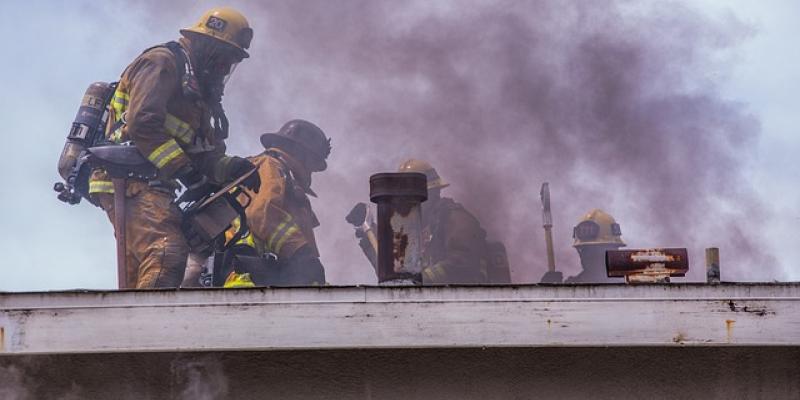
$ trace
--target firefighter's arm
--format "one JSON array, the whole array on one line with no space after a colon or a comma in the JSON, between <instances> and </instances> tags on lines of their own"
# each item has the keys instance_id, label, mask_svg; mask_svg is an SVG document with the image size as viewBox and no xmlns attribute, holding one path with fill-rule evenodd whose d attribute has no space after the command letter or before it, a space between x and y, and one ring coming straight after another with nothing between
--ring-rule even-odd
<instances>
[{"instance_id":1,"label":"firefighter's arm","mask_svg":"<svg viewBox=\"0 0 800 400\"><path fill-rule=\"evenodd\" d=\"M176 172L185 166L190 165L190 161L176 140L167 134L164 127L167 114L167 103L178 87L178 81L177 70L174 59L168 50L159 48L152 50L139 58L127 73L130 81L129 102L126 116L127 132L141 153L163 173L169 177L175 176Z\"/></svg>"},{"instance_id":2,"label":"firefighter's arm","mask_svg":"<svg viewBox=\"0 0 800 400\"><path fill-rule=\"evenodd\" d=\"M224 141L220 139L215 139L213 144L214 148L212 151L201 153L193 159L194 165L214 182L221 185L227 182L226 175L230 162L233 157L226 154L226 145Z\"/></svg>"},{"instance_id":3,"label":"firefighter's arm","mask_svg":"<svg viewBox=\"0 0 800 400\"><path fill-rule=\"evenodd\" d=\"M261 190L253 196L250 206L246 209L249 228L254 235L264 244L265 250L277 254L279 258L288 259L299 249L309 243L291 214L287 211L284 203L286 195L286 178L278 162L266 156L259 156L252 160L258 166L258 172L261 182Z\"/></svg>"},{"instance_id":4,"label":"firefighter's arm","mask_svg":"<svg viewBox=\"0 0 800 400\"><path fill-rule=\"evenodd\" d=\"M448 216L446 229L444 229L445 241L445 258L428 267L423 270L423 280L427 283L467 282L480 282L484 280L481 276L481 258L480 249L482 249L485 238L485 233L475 218L462 210L452 210Z\"/></svg>"},{"instance_id":5,"label":"firefighter's arm","mask_svg":"<svg viewBox=\"0 0 800 400\"><path fill-rule=\"evenodd\" d=\"M226 145L222 139L216 139L214 143L214 150L202 153L192 160L199 170L211 179L212 182L222 186L238 178L252 170L255 166L252 162L244 158L236 156L230 156L226 154ZM241 183L252 191L259 192L261 183L258 174L253 174Z\"/></svg>"},{"instance_id":6,"label":"firefighter's arm","mask_svg":"<svg viewBox=\"0 0 800 400\"><path fill-rule=\"evenodd\" d=\"M202 153L195 162L199 169L216 183L223 184L229 181L231 161L235 158L226 154L226 145L222 139L215 139L214 144L214 150L208 152Z\"/></svg>"}]
</instances>

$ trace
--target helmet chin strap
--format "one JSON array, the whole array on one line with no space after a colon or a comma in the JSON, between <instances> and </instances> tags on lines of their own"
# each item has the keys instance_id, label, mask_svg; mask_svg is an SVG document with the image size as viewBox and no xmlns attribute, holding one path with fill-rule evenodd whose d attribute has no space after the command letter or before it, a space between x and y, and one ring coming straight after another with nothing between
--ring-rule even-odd
<instances>
[{"instance_id":1,"label":"helmet chin strap","mask_svg":"<svg viewBox=\"0 0 800 400\"><path fill-rule=\"evenodd\" d=\"M215 137L222 139L227 139L229 132L229 122L227 118L223 108L221 102L217 102L209 105L215 133Z\"/></svg>"}]
</instances>

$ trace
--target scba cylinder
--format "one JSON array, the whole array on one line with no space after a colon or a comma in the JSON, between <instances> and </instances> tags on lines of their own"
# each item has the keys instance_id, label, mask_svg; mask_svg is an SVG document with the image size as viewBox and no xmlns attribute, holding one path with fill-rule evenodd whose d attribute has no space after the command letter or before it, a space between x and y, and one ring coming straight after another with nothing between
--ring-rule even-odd
<instances>
[{"instance_id":1,"label":"scba cylinder","mask_svg":"<svg viewBox=\"0 0 800 400\"><path fill-rule=\"evenodd\" d=\"M85 92L79 109L70 129L65 146L58 163L58 170L61 177L67 180L80 155L86 148L96 144L97 140L104 134L107 117L107 105L113 93L114 85L104 82L95 82L90 85Z\"/></svg>"}]
</instances>

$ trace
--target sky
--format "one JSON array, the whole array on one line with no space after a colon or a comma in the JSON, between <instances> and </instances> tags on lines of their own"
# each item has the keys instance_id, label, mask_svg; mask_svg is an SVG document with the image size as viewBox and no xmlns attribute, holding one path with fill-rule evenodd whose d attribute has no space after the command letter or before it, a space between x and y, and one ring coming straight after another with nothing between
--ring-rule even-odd
<instances>
[{"instance_id":1,"label":"sky","mask_svg":"<svg viewBox=\"0 0 800 400\"><path fill-rule=\"evenodd\" d=\"M547 2L400 2L363 11L396 23L386 27L386 37L360 15L357 1L327 2L232 2L249 16L256 33L251 59L240 65L226 93L225 104L233 127L248 132L228 141L230 154L253 155L259 133L277 129L289 118L302 117L316 122L334 138L329 170L313 178L320 198L312 201L322 225L317 231L323 260L331 284L375 284L375 279L343 218L354 201L366 201L368 172L391 171L407 156L443 157L438 172L452 183L451 194L479 216L490 234L507 241L516 282L536 282L545 269L537 193L542 180L550 180L553 196L558 267L567 275L578 273L578 260L571 246L571 229L582 213L596 206L608 209L622 226L624 238L631 247L673 245L690 248L691 281L703 278L702 249L720 243L724 278L726 265L732 265L731 280L800 280L800 234L800 160L800 114L795 110L800 86L800 60L794 40L799 34L800 3L792 1L701 1L685 2L610 2L619 13L606 17L593 6L572 8L573 15L558 19L559 6L540 6ZM102 211L85 202L73 207L57 201L51 185L59 179L55 165L86 85L96 80L114 81L127 64L145 48L177 37L177 29L192 24L212 2L184 2L162 10L155 2L13 1L4 4L7 23L0 25L5 53L0 75L6 94L0 98L6 144L0 147L0 163L5 177L0 193L1 236L0 291L32 291L82 288L110 289L116 286L113 229ZM508 216L501 207L487 211L483 196L471 196L497 180L496 168L511 176L523 154L503 159L509 143L492 147L479 140L477 150L451 141L454 136L433 131L431 147L412 146L372 131L381 124L396 137L409 130L423 130L443 114L425 115L426 111L451 101L457 113L496 103L495 77L514 76L514 69L492 72L497 60L508 58L516 36L500 28L483 33L461 30L471 22L503 14L508 9L546 13L542 24L514 28L542 42L534 51L554 56L525 65L547 77L550 66L571 61L562 30L603 39L607 49L630 40L632 49L642 49L647 92L674 94L669 86L680 82L683 92L694 93L700 111L715 110L712 118L696 115L686 121L730 128L743 136L711 143L706 165L686 142L660 144L688 151L685 161L677 151L669 162L691 165L710 189L668 195L670 201L659 202L662 193L645 187L646 178L613 169L607 181L597 181L596 164L579 156L566 172L560 160L540 155L541 172L507 179L515 184L525 183L525 189L506 188L520 196L498 199L498 204L510 204ZM548 114L516 116L513 88L502 86L509 97L501 115L516 121L548 120ZM679 37L679 29L642 27L642 21L685 23L693 36ZM492 166L469 174L476 154L486 153L498 157ZM665 220L671 215L689 222L684 236ZM452 81L439 76L442 62L453 62L449 73L466 78ZM396 60L415 65L414 75L385 65ZM574 94L569 83L554 82L551 91ZM384 104L372 97L375 92L400 95ZM441 28L417 31L427 20L442 21ZM587 155L566 140L561 144L580 156ZM454 43L455 50L442 53L439 42ZM477 115L464 124L485 124L485 118ZM292 30L293 26L320 26L314 31ZM537 145L541 134L520 148ZM325 13L311 8L316 4L326 4ZM493 55L488 61L469 52ZM421 53L434 62L416 61ZM760 257L746 258L742 248ZM402 38L396 46L385 38ZM360 128L379 139L365 137ZM658 182L671 179L657 174ZM298 21L281 21L285 15ZM465 98L447 97L457 92ZM668 212L651 211L664 206Z\"/></svg>"}]
</instances>

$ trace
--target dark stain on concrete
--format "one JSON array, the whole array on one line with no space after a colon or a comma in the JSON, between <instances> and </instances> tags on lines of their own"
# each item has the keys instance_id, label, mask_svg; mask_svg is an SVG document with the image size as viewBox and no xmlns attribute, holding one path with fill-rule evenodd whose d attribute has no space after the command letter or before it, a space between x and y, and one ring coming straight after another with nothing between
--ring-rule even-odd
<instances>
[{"instance_id":1,"label":"dark stain on concrete","mask_svg":"<svg viewBox=\"0 0 800 400\"><path fill-rule=\"evenodd\" d=\"M731 312L742 312L754 314L762 317L768 315L775 315L775 312L767 309L765 306L757 306L755 307L746 305L742 306L738 306L733 300L729 300L727 304Z\"/></svg>"}]
</instances>

